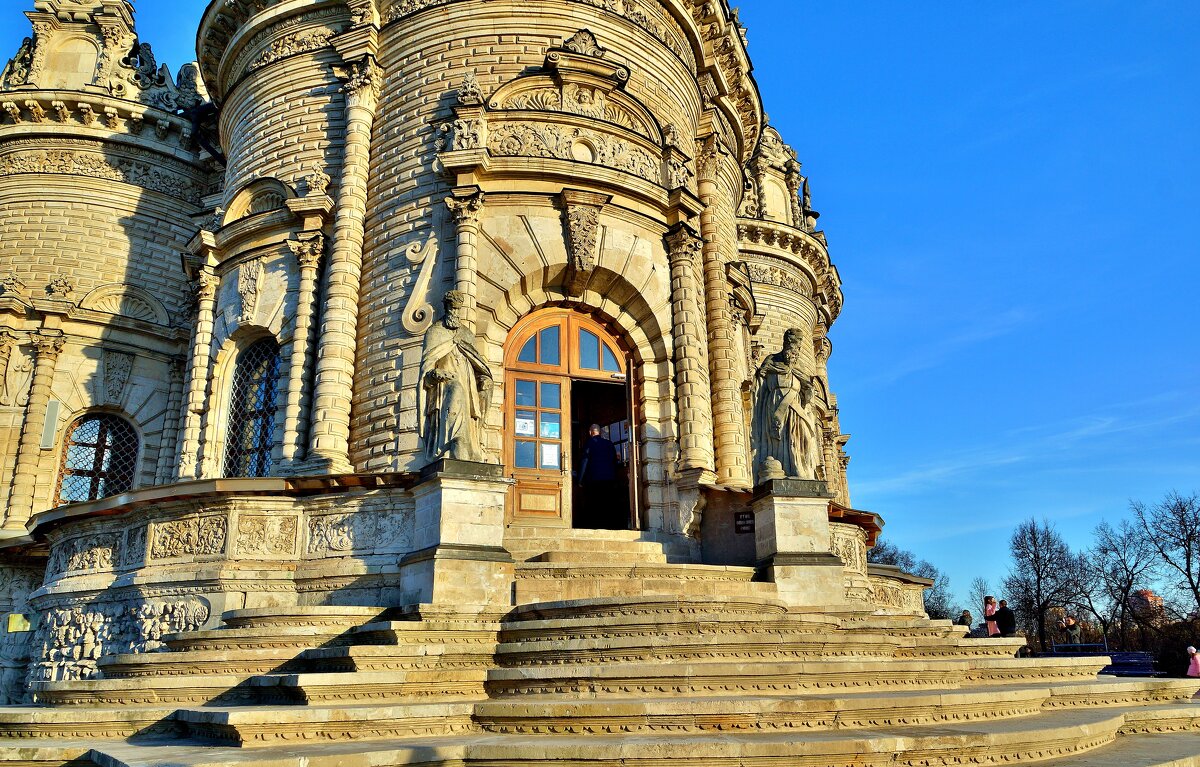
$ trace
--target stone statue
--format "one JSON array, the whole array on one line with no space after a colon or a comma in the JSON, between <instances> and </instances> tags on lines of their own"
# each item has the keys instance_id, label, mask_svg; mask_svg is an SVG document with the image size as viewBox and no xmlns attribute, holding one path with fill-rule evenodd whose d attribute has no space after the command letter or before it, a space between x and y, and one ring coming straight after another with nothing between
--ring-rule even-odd
<instances>
[{"instance_id":1,"label":"stone statue","mask_svg":"<svg viewBox=\"0 0 1200 767\"><path fill-rule=\"evenodd\" d=\"M784 478L814 479L816 475L817 449L814 429L810 419L813 379L801 368L801 352L804 336L802 329L793 328L785 331L782 350L766 358L756 370L752 438L757 481Z\"/></svg>"},{"instance_id":2,"label":"stone statue","mask_svg":"<svg viewBox=\"0 0 1200 767\"><path fill-rule=\"evenodd\" d=\"M418 393L418 427L426 457L431 462L444 458L467 461L489 462L482 444L482 426L490 402L494 381L488 363L476 347L473 334L460 323L459 312L466 299L462 292L451 290L444 297L445 312L441 321L433 324L425 333L421 360Z\"/></svg>"}]
</instances>

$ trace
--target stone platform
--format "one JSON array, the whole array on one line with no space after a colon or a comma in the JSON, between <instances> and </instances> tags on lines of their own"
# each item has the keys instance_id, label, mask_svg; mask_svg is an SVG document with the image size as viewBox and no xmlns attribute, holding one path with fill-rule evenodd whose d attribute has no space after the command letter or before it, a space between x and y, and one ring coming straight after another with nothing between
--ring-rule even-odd
<instances>
[{"instance_id":1,"label":"stone platform","mask_svg":"<svg viewBox=\"0 0 1200 767\"><path fill-rule=\"evenodd\" d=\"M34 682L34 706L0 708L0 762L32 765L253 765L264 767L335 765L650 765L661 764L830 766L992 764L1171 766L1200 764L1200 708L1191 704L1200 680L1098 678L1106 658L1016 659L1022 639L966 639L961 628L890 608L795 608L750 569L672 563L669 547L626 532L565 531L552 541L525 535L517 546L514 594L534 596L495 615L461 614L442 606L419 605L392 609L341 606L267 607L226 611L219 626L166 635L162 651L106 656L92 679ZM570 598L547 601L549 582Z\"/></svg>"}]
</instances>

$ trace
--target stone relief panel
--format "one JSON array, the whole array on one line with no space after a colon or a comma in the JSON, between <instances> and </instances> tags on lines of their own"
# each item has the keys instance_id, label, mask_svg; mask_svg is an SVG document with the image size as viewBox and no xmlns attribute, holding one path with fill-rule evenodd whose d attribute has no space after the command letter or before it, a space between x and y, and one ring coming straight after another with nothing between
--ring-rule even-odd
<instances>
[{"instance_id":1,"label":"stone relief panel","mask_svg":"<svg viewBox=\"0 0 1200 767\"><path fill-rule=\"evenodd\" d=\"M234 551L236 555L249 556L288 557L295 556L299 523L298 517L292 516L251 515L242 514L238 518Z\"/></svg>"},{"instance_id":2,"label":"stone relief panel","mask_svg":"<svg viewBox=\"0 0 1200 767\"><path fill-rule=\"evenodd\" d=\"M170 521L153 523L150 527L150 560L177 558L185 556L209 556L222 553L225 549L228 530L228 522L225 516L194 516Z\"/></svg>"},{"instance_id":3,"label":"stone relief panel","mask_svg":"<svg viewBox=\"0 0 1200 767\"><path fill-rule=\"evenodd\" d=\"M399 553L411 551L415 513L411 506L396 509L313 515L308 519L307 526L306 554L312 558L326 558L374 553Z\"/></svg>"},{"instance_id":4,"label":"stone relief panel","mask_svg":"<svg viewBox=\"0 0 1200 767\"><path fill-rule=\"evenodd\" d=\"M94 570L112 570L117 560L119 548L119 536L115 533L95 533L58 542L53 545L47 567L47 577L66 573Z\"/></svg>"},{"instance_id":5,"label":"stone relief panel","mask_svg":"<svg viewBox=\"0 0 1200 767\"><path fill-rule=\"evenodd\" d=\"M661 160L646 148L586 128L546 123L509 122L496 124L489 130L488 147L493 156L508 157L541 157L596 164L626 172L655 184L661 183Z\"/></svg>"},{"instance_id":6,"label":"stone relief panel","mask_svg":"<svg viewBox=\"0 0 1200 767\"><path fill-rule=\"evenodd\" d=\"M877 576L870 576L871 600L877 613L925 617L923 595L924 590L920 585L900 583L894 580Z\"/></svg>"},{"instance_id":7,"label":"stone relief panel","mask_svg":"<svg viewBox=\"0 0 1200 767\"><path fill-rule=\"evenodd\" d=\"M3 374L2 387L0 387L0 405L12 407L24 407L28 401L34 363L34 356L30 347L14 347L9 356Z\"/></svg>"},{"instance_id":8,"label":"stone relief panel","mask_svg":"<svg viewBox=\"0 0 1200 767\"><path fill-rule=\"evenodd\" d=\"M0 626L0 705L14 705L20 703L24 696L24 682L33 646L33 635L29 622L36 621L27 599L40 587L42 580L42 571L38 568L10 566L0 566L0 616L14 615L13 619Z\"/></svg>"},{"instance_id":9,"label":"stone relief panel","mask_svg":"<svg viewBox=\"0 0 1200 767\"><path fill-rule=\"evenodd\" d=\"M161 651L166 649L162 639L168 634L197 630L207 622L211 612L209 604L203 597L191 596L177 599L133 600L100 604L69 604L50 608L44 614L34 640L39 659L30 672L30 681L53 681L91 679L98 675L98 660L109 655Z\"/></svg>"}]
</instances>

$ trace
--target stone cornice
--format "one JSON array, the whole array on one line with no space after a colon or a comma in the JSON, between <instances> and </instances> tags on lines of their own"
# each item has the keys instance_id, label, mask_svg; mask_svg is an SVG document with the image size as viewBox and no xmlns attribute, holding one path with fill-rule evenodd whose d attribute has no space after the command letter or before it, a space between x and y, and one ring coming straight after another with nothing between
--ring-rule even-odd
<instances>
[{"instance_id":1,"label":"stone cornice","mask_svg":"<svg viewBox=\"0 0 1200 767\"><path fill-rule=\"evenodd\" d=\"M819 298L829 315L828 320L831 324L840 313L843 302L840 277L835 267L831 262L823 240L812 234L783 223L755 219L737 218L739 247L744 250L759 251L795 264L811 274L815 284L815 298Z\"/></svg>"},{"instance_id":2,"label":"stone cornice","mask_svg":"<svg viewBox=\"0 0 1200 767\"><path fill-rule=\"evenodd\" d=\"M0 93L0 136L19 134L73 135L101 139L117 137L125 138L147 148L171 154L179 159L198 163L200 152L193 137L191 124L187 119L156 108L97 93L73 91L19 90Z\"/></svg>"}]
</instances>

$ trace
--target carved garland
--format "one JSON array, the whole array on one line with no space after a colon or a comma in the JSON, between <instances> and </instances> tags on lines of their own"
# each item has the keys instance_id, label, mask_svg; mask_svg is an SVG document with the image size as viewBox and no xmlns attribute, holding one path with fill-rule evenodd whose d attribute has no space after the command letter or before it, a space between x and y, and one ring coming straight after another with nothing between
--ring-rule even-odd
<instances>
[{"instance_id":1,"label":"carved garland","mask_svg":"<svg viewBox=\"0 0 1200 767\"><path fill-rule=\"evenodd\" d=\"M192 179L174 169L169 171L161 167L164 163L160 156L140 152L138 158L105 156L99 142L87 142L88 148L94 143L98 152L84 151L76 148L46 149L44 141L10 142L4 148L14 150L0 156L0 176L27 174L66 174L126 183L171 196L195 205L199 204L204 184L198 179Z\"/></svg>"},{"instance_id":2,"label":"carved garland","mask_svg":"<svg viewBox=\"0 0 1200 767\"><path fill-rule=\"evenodd\" d=\"M499 125L490 131L488 147L493 156L512 157L543 157L572 161L577 159L575 152L581 148L594 156L594 163L629 173L655 184L661 183L661 162L648 151L591 130L540 123L510 123Z\"/></svg>"}]
</instances>

